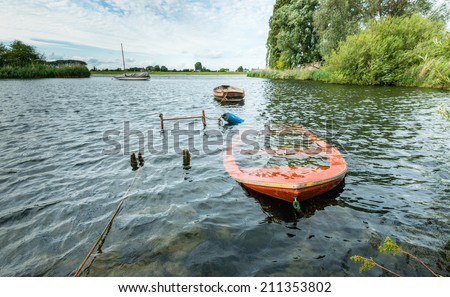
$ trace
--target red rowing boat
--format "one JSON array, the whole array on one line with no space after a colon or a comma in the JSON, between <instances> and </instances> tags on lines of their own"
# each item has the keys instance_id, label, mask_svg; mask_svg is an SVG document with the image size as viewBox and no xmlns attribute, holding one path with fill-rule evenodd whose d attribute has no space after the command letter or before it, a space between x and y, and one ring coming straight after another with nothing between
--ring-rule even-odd
<instances>
[{"instance_id":1,"label":"red rowing boat","mask_svg":"<svg viewBox=\"0 0 450 297\"><path fill-rule=\"evenodd\" d=\"M253 151L249 155L248 151L238 149L240 144L238 138L240 134L236 134L233 138L234 145L228 146L224 158L224 165L229 174L244 187L257 192L289 202L303 201L325 193L336 187L345 177L347 168L345 160L337 149L329 145L325 142L309 131L299 126L291 126L290 131L305 136L309 147L302 149L289 149L285 148L277 149L269 149ZM254 159L264 159L269 161L262 166L253 167L238 164L242 161L236 159L241 157L250 156ZM271 163L271 159L278 159L282 160L281 164ZM321 160L322 164L318 164L313 160Z\"/></svg>"}]
</instances>

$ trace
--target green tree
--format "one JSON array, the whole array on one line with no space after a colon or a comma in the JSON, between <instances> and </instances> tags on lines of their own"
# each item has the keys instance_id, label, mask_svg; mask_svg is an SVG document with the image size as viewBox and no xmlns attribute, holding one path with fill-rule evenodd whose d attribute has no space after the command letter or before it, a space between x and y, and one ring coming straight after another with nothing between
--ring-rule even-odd
<instances>
[{"instance_id":1,"label":"green tree","mask_svg":"<svg viewBox=\"0 0 450 297\"><path fill-rule=\"evenodd\" d=\"M157 72L161 71L161 69L159 65L155 65L153 68L154 71Z\"/></svg>"},{"instance_id":2,"label":"green tree","mask_svg":"<svg viewBox=\"0 0 450 297\"><path fill-rule=\"evenodd\" d=\"M376 85L417 85L418 75L421 66L432 58L450 56L450 54L445 54L450 38L445 31L444 24L418 15L413 15L408 17L383 17L378 21L374 20L370 21L367 28L356 35L350 36L340 44L338 49L330 55L325 57L325 66L334 76L338 81L346 83ZM442 60L443 80L448 79L450 66L447 58Z\"/></svg>"},{"instance_id":3,"label":"green tree","mask_svg":"<svg viewBox=\"0 0 450 297\"><path fill-rule=\"evenodd\" d=\"M87 63L83 61L77 60L57 60L55 61L47 62L48 65L57 66L61 67L62 66L87 66Z\"/></svg>"},{"instance_id":4,"label":"green tree","mask_svg":"<svg viewBox=\"0 0 450 297\"><path fill-rule=\"evenodd\" d=\"M433 15L437 18L443 18L444 13L440 14L432 10L435 0L319 0L319 7L314 15L314 24L317 28L320 38L320 53L324 56L330 54L332 50L337 48L340 41L344 41L347 36L357 34L361 28L366 27L369 21L383 17L389 16L393 17L402 16L409 16L415 13L423 15Z\"/></svg>"},{"instance_id":5,"label":"green tree","mask_svg":"<svg viewBox=\"0 0 450 297\"><path fill-rule=\"evenodd\" d=\"M344 40L348 35L352 35L358 33L364 21L365 17L363 4L363 0L320 0L320 5L318 10L314 14L314 24L318 31L320 38L320 43L319 47L321 55L324 56L330 54L332 50L337 48L339 42Z\"/></svg>"},{"instance_id":6,"label":"green tree","mask_svg":"<svg viewBox=\"0 0 450 297\"><path fill-rule=\"evenodd\" d=\"M417 13L425 15L429 13L432 9L433 5L436 1L432 0L364 0L363 3L368 18L371 19L389 16L393 17L406 15L408 16Z\"/></svg>"},{"instance_id":7,"label":"green tree","mask_svg":"<svg viewBox=\"0 0 450 297\"><path fill-rule=\"evenodd\" d=\"M242 66L239 66L236 71L239 72L243 72L244 71Z\"/></svg>"},{"instance_id":8,"label":"green tree","mask_svg":"<svg viewBox=\"0 0 450 297\"><path fill-rule=\"evenodd\" d=\"M160 71L163 72L167 72L168 70L169 69L165 66L161 66Z\"/></svg>"},{"instance_id":9,"label":"green tree","mask_svg":"<svg viewBox=\"0 0 450 297\"><path fill-rule=\"evenodd\" d=\"M200 62L196 62L195 65L195 71L202 71L202 63Z\"/></svg>"},{"instance_id":10,"label":"green tree","mask_svg":"<svg viewBox=\"0 0 450 297\"><path fill-rule=\"evenodd\" d=\"M0 43L0 67L2 67L6 64L6 60L8 51L6 47L3 43Z\"/></svg>"},{"instance_id":11,"label":"green tree","mask_svg":"<svg viewBox=\"0 0 450 297\"><path fill-rule=\"evenodd\" d=\"M6 54L6 64L16 66L25 66L34 63L38 63L43 62L44 58L43 55L39 54L33 47L25 44L18 40L14 40L10 45L10 50Z\"/></svg>"},{"instance_id":12,"label":"green tree","mask_svg":"<svg viewBox=\"0 0 450 297\"><path fill-rule=\"evenodd\" d=\"M444 2L434 5L432 10L430 11L428 15L434 20L441 21L445 23L447 23L450 19L450 4L447 0L446 2L442 1Z\"/></svg>"},{"instance_id":13,"label":"green tree","mask_svg":"<svg viewBox=\"0 0 450 297\"><path fill-rule=\"evenodd\" d=\"M282 69L285 68L293 68L305 63L308 63L320 60L321 58L318 48L318 38L316 29L313 22L313 15L319 4L318 0L277 0L274 6L273 14L269 22L270 29L267 41L267 63L269 67Z\"/></svg>"}]
</instances>

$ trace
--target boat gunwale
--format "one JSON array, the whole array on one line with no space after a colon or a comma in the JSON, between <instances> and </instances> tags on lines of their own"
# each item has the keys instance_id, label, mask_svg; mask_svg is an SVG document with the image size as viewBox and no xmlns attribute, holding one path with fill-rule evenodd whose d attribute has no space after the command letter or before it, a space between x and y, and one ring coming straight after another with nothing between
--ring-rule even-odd
<instances>
[{"instance_id":1,"label":"boat gunwale","mask_svg":"<svg viewBox=\"0 0 450 297\"><path fill-rule=\"evenodd\" d=\"M242 184L245 184L258 186L262 186L274 188L279 188L296 190L301 189L312 187L318 185L326 184L344 178L347 172L346 167L342 172L329 178L316 181L302 183L302 184L285 183L279 182L270 182L251 180L244 179L238 178L233 177L236 181Z\"/></svg>"}]
</instances>

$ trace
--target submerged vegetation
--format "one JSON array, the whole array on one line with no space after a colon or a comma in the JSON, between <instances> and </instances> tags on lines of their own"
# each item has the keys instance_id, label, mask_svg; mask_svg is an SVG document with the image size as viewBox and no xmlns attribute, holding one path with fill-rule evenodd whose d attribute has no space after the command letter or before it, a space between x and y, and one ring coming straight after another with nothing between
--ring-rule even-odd
<instances>
[{"instance_id":1,"label":"submerged vegetation","mask_svg":"<svg viewBox=\"0 0 450 297\"><path fill-rule=\"evenodd\" d=\"M287 79L308 79L336 83L370 85L418 86L450 89L450 33L446 31L445 25L448 9L445 3L437 9L433 0L392 1L372 0L277 0L274 6L274 11L270 23L270 30L267 41L267 65L270 70L251 72L248 76ZM322 66L318 69L303 66L312 63L318 63Z\"/></svg>"},{"instance_id":2,"label":"submerged vegetation","mask_svg":"<svg viewBox=\"0 0 450 297\"><path fill-rule=\"evenodd\" d=\"M0 79L22 79L45 78L70 78L89 77L90 73L85 62L76 60L62 60L47 62L42 54L37 53L35 49L31 46L27 45L20 41L16 40L10 44L9 48L0 43Z\"/></svg>"},{"instance_id":3,"label":"submerged vegetation","mask_svg":"<svg viewBox=\"0 0 450 297\"><path fill-rule=\"evenodd\" d=\"M395 256L398 254L403 254L412 259L428 270L433 276L438 277L442 276L432 270L432 269L416 256L409 252L403 249L398 245L392 241L391 237L386 237L386 238L382 246L379 246L378 250L383 253L389 254L391 251L393 256ZM356 255L349 258L356 263L361 263L360 272L362 272L368 269L370 270L375 267L377 267L395 276L401 277L401 275L395 272L376 262L372 257L368 258Z\"/></svg>"}]
</instances>

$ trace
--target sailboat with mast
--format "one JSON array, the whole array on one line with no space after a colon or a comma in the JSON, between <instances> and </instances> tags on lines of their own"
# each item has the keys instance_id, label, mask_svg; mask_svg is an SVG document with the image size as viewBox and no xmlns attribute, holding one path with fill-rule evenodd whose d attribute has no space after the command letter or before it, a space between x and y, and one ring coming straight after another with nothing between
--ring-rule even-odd
<instances>
[{"instance_id":1,"label":"sailboat with mast","mask_svg":"<svg viewBox=\"0 0 450 297\"><path fill-rule=\"evenodd\" d=\"M126 73L125 62L124 58L123 47L122 43L121 42L121 47L123 64L123 68L125 73L123 75L115 76L115 79L120 80L131 80L135 81L139 80L140 81L145 80L149 80L150 78L149 72L143 71L135 73Z\"/></svg>"}]
</instances>

